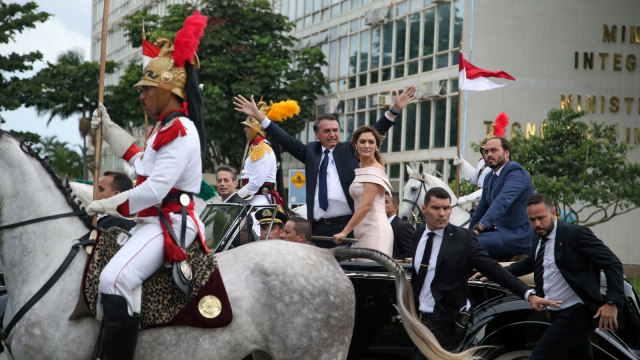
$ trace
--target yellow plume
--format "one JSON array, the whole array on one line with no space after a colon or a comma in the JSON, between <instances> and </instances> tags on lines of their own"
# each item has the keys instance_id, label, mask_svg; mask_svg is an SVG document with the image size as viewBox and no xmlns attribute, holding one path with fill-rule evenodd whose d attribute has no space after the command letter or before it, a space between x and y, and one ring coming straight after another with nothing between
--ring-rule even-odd
<instances>
[{"instance_id":1,"label":"yellow plume","mask_svg":"<svg viewBox=\"0 0 640 360\"><path fill-rule=\"evenodd\" d=\"M269 111L266 115L270 120L275 121L281 121L288 118L300 113L300 108L296 100L287 100L272 104Z\"/></svg>"}]
</instances>

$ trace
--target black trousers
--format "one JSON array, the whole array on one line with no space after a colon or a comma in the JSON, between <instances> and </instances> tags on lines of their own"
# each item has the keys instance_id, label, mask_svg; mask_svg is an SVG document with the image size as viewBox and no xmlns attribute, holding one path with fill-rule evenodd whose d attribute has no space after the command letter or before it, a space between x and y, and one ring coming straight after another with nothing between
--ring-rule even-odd
<instances>
[{"instance_id":1,"label":"black trousers","mask_svg":"<svg viewBox=\"0 0 640 360\"><path fill-rule=\"evenodd\" d=\"M596 327L596 323L591 312L584 304L577 304L566 309L555 311L549 311L551 318L551 324L537 343L530 358L531 360L548 359L593 359L593 354L591 342L591 335Z\"/></svg>"},{"instance_id":2,"label":"black trousers","mask_svg":"<svg viewBox=\"0 0 640 360\"><path fill-rule=\"evenodd\" d=\"M326 236L330 237L342 231L348 222L350 217L344 216L338 221L312 221L312 234L315 236ZM311 240L310 243L319 247L326 248L331 248L339 246L331 241L315 241ZM353 237L353 233L349 233L349 237Z\"/></svg>"},{"instance_id":3,"label":"black trousers","mask_svg":"<svg viewBox=\"0 0 640 360\"><path fill-rule=\"evenodd\" d=\"M455 326L453 321L449 322L438 322L434 319L433 314L427 313L421 313L421 321L434 335L443 348L451 352L456 352L462 341L464 336L464 333L459 334L455 332ZM416 347L412 360L428 360Z\"/></svg>"}]
</instances>

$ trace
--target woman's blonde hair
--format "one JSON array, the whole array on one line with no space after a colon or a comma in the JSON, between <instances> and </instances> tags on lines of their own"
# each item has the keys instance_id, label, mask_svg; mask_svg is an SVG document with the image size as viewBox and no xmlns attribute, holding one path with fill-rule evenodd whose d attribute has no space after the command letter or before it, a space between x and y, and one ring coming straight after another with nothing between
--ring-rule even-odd
<instances>
[{"instance_id":1,"label":"woman's blonde hair","mask_svg":"<svg viewBox=\"0 0 640 360\"><path fill-rule=\"evenodd\" d=\"M352 136L351 141L352 146L355 148L355 154L359 161L360 158L357 149L356 145L359 138L362 134L367 133L372 133L374 137L376 142L377 148L374 153L374 157L379 164L384 165L384 160L380 154L379 149L382 143L383 138L377 130L373 127L369 125L364 125L355 130Z\"/></svg>"}]
</instances>

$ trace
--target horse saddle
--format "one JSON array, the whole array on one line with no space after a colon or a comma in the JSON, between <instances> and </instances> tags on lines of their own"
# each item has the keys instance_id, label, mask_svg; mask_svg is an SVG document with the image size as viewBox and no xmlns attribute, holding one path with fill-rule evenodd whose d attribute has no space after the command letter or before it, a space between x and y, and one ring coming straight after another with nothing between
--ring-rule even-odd
<instances>
[{"instance_id":1,"label":"horse saddle","mask_svg":"<svg viewBox=\"0 0 640 360\"><path fill-rule=\"evenodd\" d=\"M214 252L208 253L200 248L200 241L194 241L186 250L193 273L193 289L190 295L185 295L174 282L171 268L162 267L142 284L141 315L140 328L172 326L188 326L204 328L216 328L228 325L232 319L232 311L217 264ZM94 248L85 265L79 301L77 306L70 318L72 320L85 316L95 316L97 311L99 277L102 270L128 237L127 231L117 227L112 227L100 232Z\"/></svg>"}]
</instances>

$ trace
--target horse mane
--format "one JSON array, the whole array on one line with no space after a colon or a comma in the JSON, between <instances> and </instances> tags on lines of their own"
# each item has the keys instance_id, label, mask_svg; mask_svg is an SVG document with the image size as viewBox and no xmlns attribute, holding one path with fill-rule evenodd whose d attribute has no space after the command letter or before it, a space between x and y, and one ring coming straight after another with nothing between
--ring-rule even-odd
<instances>
[{"instance_id":1,"label":"horse mane","mask_svg":"<svg viewBox=\"0 0 640 360\"><path fill-rule=\"evenodd\" d=\"M19 142L20 149L26 154L39 161L39 162L63 196L68 204L72 209L76 216L83 221L88 228L93 228L92 219L87 215L76 194L72 190L68 182L64 183L58 175L55 169L53 169L47 157L43 158L38 150L33 149L33 144L25 141L0 128L0 139L4 134Z\"/></svg>"}]
</instances>

